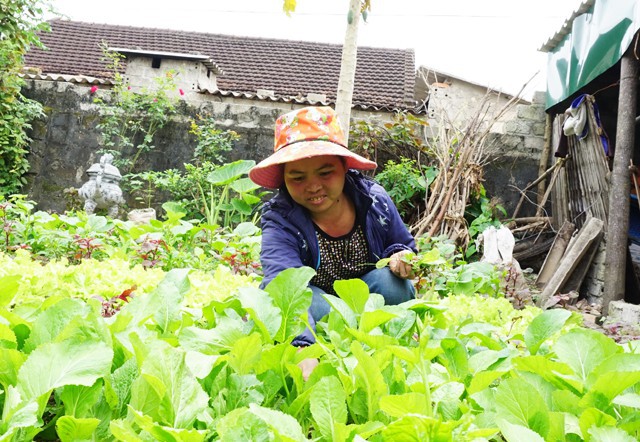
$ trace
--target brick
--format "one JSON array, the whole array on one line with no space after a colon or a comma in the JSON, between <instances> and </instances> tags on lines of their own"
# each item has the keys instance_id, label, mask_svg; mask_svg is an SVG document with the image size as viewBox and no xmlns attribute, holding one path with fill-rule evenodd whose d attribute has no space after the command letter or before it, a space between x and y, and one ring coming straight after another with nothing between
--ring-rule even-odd
<instances>
[{"instance_id":1,"label":"brick","mask_svg":"<svg viewBox=\"0 0 640 442\"><path fill-rule=\"evenodd\" d=\"M546 92L544 91L535 91L532 99L532 103L536 104L540 104L544 105L546 102Z\"/></svg>"},{"instance_id":2,"label":"brick","mask_svg":"<svg viewBox=\"0 0 640 442\"><path fill-rule=\"evenodd\" d=\"M496 140L497 145L500 145L508 147L521 147L523 144L523 137L512 135L502 135Z\"/></svg>"},{"instance_id":3,"label":"brick","mask_svg":"<svg viewBox=\"0 0 640 442\"><path fill-rule=\"evenodd\" d=\"M540 123L534 123L532 127L532 133L535 135L540 137L544 137L546 128L546 123L542 122Z\"/></svg>"},{"instance_id":4,"label":"brick","mask_svg":"<svg viewBox=\"0 0 640 442\"><path fill-rule=\"evenodd\" d=\"M539 106L529 105L528 106L522 105L517 106L517 117L522 119L538 121L545 122L545 113L543 107Z\"/></svg>"},{"instance_id":5,"label":"brick","mask_svg":"<svg viewBox=\"0 0 640 442\"><path fill-rule=\"evenodd\" d=\"M529 149L538 150L542 150L544 146L544 139L539 137L525 137L524 140L524 144L525 148Z\"/></svg>"},{"instance_id":6,"label":"brick","mask_svg":"<svg viewBox=\"0 0 640 442\"><path fill-rule=\"evenodd\" d=\"M531 133L531 129L530 125L523 121L517 120L513 120L505 123L505 130L507 134L525 135L529 135Z\"/></svg>"},{"instance_id":7,"label":"brick","mask_svg":"<svg viewBox=\"0 0 640 442\"><path fill-rule=\"evenodd\" d=\"M636 305L627 303L623 301L612 301L609 305L609 319L615 321L631 324L636 324L640 323L640 305Z\"/></svg>"}]
</instances>

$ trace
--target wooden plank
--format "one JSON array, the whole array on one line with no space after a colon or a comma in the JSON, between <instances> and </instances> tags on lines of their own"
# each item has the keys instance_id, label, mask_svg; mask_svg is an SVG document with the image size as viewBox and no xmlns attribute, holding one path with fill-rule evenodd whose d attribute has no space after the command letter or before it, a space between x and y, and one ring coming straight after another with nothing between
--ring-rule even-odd
<instances>
[{"instance_id":1,"label":"wooden plank","mask_svg":"<svg viewBox=\"0 0 640 442\"><path fill-rule=\"evenodd\" d=\"M601 232L592 243L567 281L563 285L560 291L563 293L567 293L571 291L579 292L579 290L598 250L600 244L605 233Z\"/></svg>"},{"instance_id":2,"label":"wooden plank","mask_svg":"<svg viewBox=\"0 0 640 442\"><path fill-rule=\"evenodd\" d=\"M566 250L575 229L575 224L565 221L556 236L548 254L547 255L535 282L539 288L544 288L555 272Z\"/></svg>"},{"instance_id":3,"label":"wooden plank","mask_svg":"<svg viewBox=\"0 0 640 442\"><path fill-rule=\"evenodd\" d=\"M538 301L539 306L544 306L551 296L555 295L569 278L576 267L591 245L601 233L604 225L603 221L596 218L590 218L579 232L570 250L564 255L559 264L558 268L545 286Z\"/></svg>"}]
</instances>

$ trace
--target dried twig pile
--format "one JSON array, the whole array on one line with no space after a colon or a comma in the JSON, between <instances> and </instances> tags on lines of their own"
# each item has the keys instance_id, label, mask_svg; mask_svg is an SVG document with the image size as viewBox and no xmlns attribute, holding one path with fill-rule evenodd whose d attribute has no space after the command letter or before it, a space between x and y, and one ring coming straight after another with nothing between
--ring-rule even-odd
<instances>
[{"instance_id":1,"label":"dried twig pile","mask_svg":"<svg viewBox=\"0 0 640 442\"><path fill-rule=\"evenodd\" d=\"M427 233L431 236L445 235L465 249L469 243L469 232L464 216L471 197L479 194L483 177L483 168L488 162L491 151L488 145L488 137L491 128L516 102L518 98L513 98L500 110L490 116L492 95L488 93L481 102L474 116L468 120L464 129L456 129L444 112L433 141L431 153L440 173L430 187L426 197L426 211L411 228L412 233L417 236Z\"/></svg>"}]
</instances>

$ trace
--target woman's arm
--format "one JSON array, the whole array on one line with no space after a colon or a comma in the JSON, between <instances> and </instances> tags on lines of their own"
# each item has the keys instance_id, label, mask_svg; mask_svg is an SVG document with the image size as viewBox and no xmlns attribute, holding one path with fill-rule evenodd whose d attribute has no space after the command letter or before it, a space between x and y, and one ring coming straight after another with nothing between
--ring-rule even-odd
<instances>
[{"instance_id":1,"label":"woman's arm","mask_svg":"<svg viewBox=\"0 0 640 442\"><path fill-rule=\"evenodd\" d=\"M282 271L289 268L297 268L305 265L300 254L300 250L296 236L290 229L267 216L263 215L262 222L262 241L260 259L264 275L261 288L263 288Z\"/></svg>"}]
</instances>

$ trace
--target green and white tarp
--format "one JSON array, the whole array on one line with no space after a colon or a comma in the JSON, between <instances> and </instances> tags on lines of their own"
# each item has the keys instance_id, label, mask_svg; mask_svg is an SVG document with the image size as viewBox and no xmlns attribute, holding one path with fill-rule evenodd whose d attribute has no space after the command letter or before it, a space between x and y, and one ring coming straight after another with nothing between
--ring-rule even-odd
<instances>
[{"instance_id":1,"label":"green and white tarp","mask_svg":"<svg viewBox=\"0 0 640 442\"><path fill-rule=\"evenodd\" d=\"M635 34L640 27L640 0L597 0L589 11L574 18L570 32L548 53L547 78L547 94L546 107L549 108L564 100L596 78L618 62L632 42Z\"/></svg>"}]
</instances>

